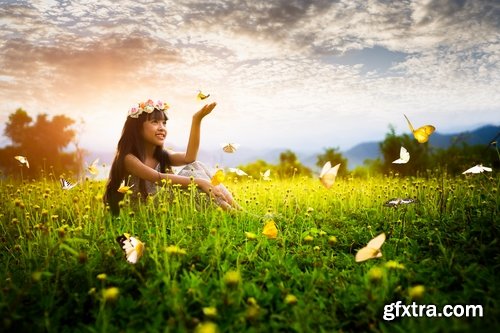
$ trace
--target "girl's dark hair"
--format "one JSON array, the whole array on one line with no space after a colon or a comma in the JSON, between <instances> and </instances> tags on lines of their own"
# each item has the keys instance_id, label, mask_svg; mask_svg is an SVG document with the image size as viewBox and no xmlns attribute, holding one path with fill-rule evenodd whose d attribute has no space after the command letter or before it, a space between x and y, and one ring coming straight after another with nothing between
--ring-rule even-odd
<instances>
[{"instance_id":1,"label":"girl's dark hair","mask_svg":"<svg viewBox=\"0 0 500 333\"><path fill-rule=\"evenodd\" d=\"M124 198L124 194L117 191L121 182L129 176L125 170L124 159L127 154L131 154L137 157L140 161L145 161L145 155L142 135L143 127L143 123L148 120L169 120L163 111L156 109L151 113L144 112L136 118L128 117L124 125L120 139L118 143L115 157L112 164L105 192L103 199L106 204L108 204L113 215L118 215L120 210L119 203ZM170 162L168 154L161 146L157 146L153 155L159 162L161 172L165 172L166 168L170 166ZM139 184L135 184L138 188L139 192L144 199L147 195L145 183L144 179L139 179Z\"/></svg>"}]
</instances>

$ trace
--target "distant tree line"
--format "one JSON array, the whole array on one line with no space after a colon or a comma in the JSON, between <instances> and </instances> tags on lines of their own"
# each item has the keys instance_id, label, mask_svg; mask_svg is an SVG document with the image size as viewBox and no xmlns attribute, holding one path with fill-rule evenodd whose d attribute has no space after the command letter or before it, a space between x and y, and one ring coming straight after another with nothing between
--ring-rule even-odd
<instances>
[{"instance_id":1,"label":"distant tree line","mask_svg":"<svg viewBox=\"0 0 500 333\"><path fill-rule=\"evenodd\" d=\"M34 121L23 108L19 108L14 113L10 114L4 130L4 135L11 140L11 144L0 149L0 168L4 175L12 175L17 176L22 174L25 179L38 178L44 174L47 176L52 173L56 177L64 173L78 173L82 164L82 157L77 148L74 152L65 151L71 142L76 144L75 139L76 133L72 126L76 121L64 115L57 115L49 119L48 114L39 114ZM27 158L29 163L29 168L21 164L14 157L17 156L23 156ZM22 173L18 171L22 168Z\"/></svg>"}]
</instances>

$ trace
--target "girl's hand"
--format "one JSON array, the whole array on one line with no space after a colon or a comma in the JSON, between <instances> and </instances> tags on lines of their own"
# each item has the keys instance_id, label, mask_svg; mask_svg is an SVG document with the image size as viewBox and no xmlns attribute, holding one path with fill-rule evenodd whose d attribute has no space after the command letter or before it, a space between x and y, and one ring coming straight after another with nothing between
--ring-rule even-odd
<instances>
[{"instance_id":1,"label":"girl's hand","mask_svg":"<svg viewBox=\"0 0 500 333\"><path fill-rule=\"evenodd\" d=\"M193 115L193 120L197 120L200 121L214 109L216 105L215 101L214 103L208 104L207 104L204 106L197 112Z\"/></svg>"},{"instance_id":2,"label":"girl's hand","mask_svg":"<svg viewBox=\"0 0 500 333\"><path fill-rule=\"evenodd\" d=\"M223 191L221 187L212 185L210 181L208 180L198 178L194 181L200 188L204 192L208 194L208 195L219 203L224 202L229 208L234 207L235 203L231 196L227 192Z\"/></svg>"}]
</instances>

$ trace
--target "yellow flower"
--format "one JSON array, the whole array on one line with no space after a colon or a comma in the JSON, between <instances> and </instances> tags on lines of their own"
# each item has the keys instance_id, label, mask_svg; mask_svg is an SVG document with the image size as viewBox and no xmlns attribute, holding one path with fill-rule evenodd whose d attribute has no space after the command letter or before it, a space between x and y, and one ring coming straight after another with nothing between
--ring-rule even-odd
<instances>
[{"instance_id":1,"label":"yellow flower","mask_svg":"<svg viewBox=\"0 0 500 333\"><path fill-rule=\"evenodd\" d=\"M337 242L337 238L334 236L330 236L328 240L328 243L331 245L335 245Z\"/></svg>"},{"instance_id":2,"label":"yellow flower","mask_svg":"<svg viewBox=\"0 0 500 333\"><path fill-rule=\"evenodd\" d=\"M209 318L213 318L217 317L217 308L215 307L203 307L203 309L202 309L205 316Z\"/></svg>"},{"instance_id":3,"label":"yellow flower","mask_svg":"<svg viewBox=\"0 0 500 333\"><path fill-rule=\"evenodd\" d=\"M377 266L373 267L368 271L368 277L370 281L375 282L376 282L382 279L384 272L380 267L375 267Z\"/></svg>"},{"instance_id":4,"label":"yellow flower","mask_svg":"<svg viewBox=\"0 0 500 333\"><path fill-rule=\"evenodd\" d=\"M103 293L103 297L105 301L114 301L118 298L119 294L119 289L116 287L109 287L111 288L104 289L102 293Z\"/></svg>"},{"instance_id":5,"label":"yellow flower","mask_svg":"<svg viewBox=\"0 0 500 333\"><path fill-rule=\"evenodd\" d=\"M297 304L298 300L296 296L292 294L287 294L284 300L284 303L288 305L293 305Z\"/></svg>"},{"instance_id":6,"label":"yellow flower","mask_svg":"<svg viewBox=\"0 0 500 333\"><path fill-rule=\"evenodd\" d=\"M305 236L303 240L304 240L305 244L306 243L312 242L314 238L312 237L314 236L308 235L306 236Z\"/></svg>"},{"instance_id":7,"label":"yellow flower","mask_svg":"<svg viewBox=\"0 0 500 333\"><path fill-rule=\"evenodd\" d=\"M107 279L107 275L104 273L99 274L97 275L97 279L103 281Z\"/></svg>"},{"instance_id":8,"label":"yellow flower","mask_svg":"<svg viewBox=\"0 0 500 333\"><path fill-rule=\"evenodd\" d=\"M186 250L182 249L179 247L175 245L171 245L167 247L166 247L165 251L170 255L175 256L175 255L180 256L186 255Z\"/></svg>"},{"instance_id":9,"label":"yellow flower","mask_svg":"<svg viewBox=\"0 0 500 333\"><path fill-rule=\"evenodd\" d=\"M219 185L220 184L224 181L225 177L224 171L222 169L218 169L215 173L211 179L211 184L215 186Z\"/></svg>"},{"instance_id":10,"label":"yellow flower","mask_svg":"<svg viewBox=\"0 0 500 333\"><path fill-rule=\"evenodd\" d=\"M224 276L224 282L227 286L232 287L237 286L241 281L241 275L239 271L228 271Z\"/></svg>"},{"instance_id":11,"label":"yellow flower","mask_svg":"<svg viewBox=\"0 0 500 333\"><path fill-rule=\"evenodd\" d=\"M273 239L277 238L278 230L274 221L273 220L269 220L264 227L263 230L262 234L269 238L269 239Z\"/></svg>"},{"instance_id":12,"label":"yellow flower","mask_svg":"<svg viewBox=\"0 0 500 333\"><path fill-rule=\"evenodd\" d=\"M218 326L215 323L208 321L206 322L200 323L195 329L194 333L216 333L220 330L218 330Z\"/></svg>"},{"instance_id":13,"label":"yellow flower","mask_svg":"<svg viewBox=\"0 0 500 333\"><path fill-rule=\"evenodd\" d=\"M389 269L405 269L405 267L404 265L397 262L398 261L391 260L387 262L386 261L385 267Z\"/></svg>"},{"instance_id":14,"label":"yellow flower","mask_svg":"<svg viewBox=\"0 0 500 333\"><path fill-rule=\"evenodd\" d=\"M245 235L248 240L255 240L257 239L257 235L255 233L249 232L245 232Z\"/></svg>"},{"instance_id":15,"label":"yellow flower","mask_svg":"<svg viewBox=\"0 0 500 333\"><path fill-rule=\"evenodd\" d=\"M418 299L422 298L425 292L425 287L422 285L415 285L417 286L410 287L408 291L409 297L412 299Z\"/></svg>"}]
</instances>

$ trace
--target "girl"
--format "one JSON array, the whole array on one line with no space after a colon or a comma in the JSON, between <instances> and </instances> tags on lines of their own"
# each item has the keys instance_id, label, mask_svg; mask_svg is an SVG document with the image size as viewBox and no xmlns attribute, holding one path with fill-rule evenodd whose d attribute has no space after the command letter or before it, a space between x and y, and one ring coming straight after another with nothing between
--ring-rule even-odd
<instances>
[{"instance_id":1,"label":"girl","mask_svg":"<svg viewBox=\"0 0 500 333\"><path fill-rule=\"evenodd\" d=\"M207 104L197 112L193 116L189 140L186 152L176 152L163 150L163 145L167 133L166 126L168 105L160 101L156 102L149 100L129 110L127 119L124 125L110 173L104 197L105 202L109 205L111 212L115 215L119 213L119 201L123 200L124 194L117 191L120 184L130 176L129 186L133 186L134 196L139 193L143 197L156 193L157 187L155 183L165 179L186 189L192 180L196 186L215 200L218 205L227 210L239 207L235 202L227 189L222 185L213 186L211 182L212 175L202 163L196 161L200 140L201 120L215 108L216 103ZM167 171L172 166L180 166L187 165L177 175Z\"/></svg>"}]
</instances>

